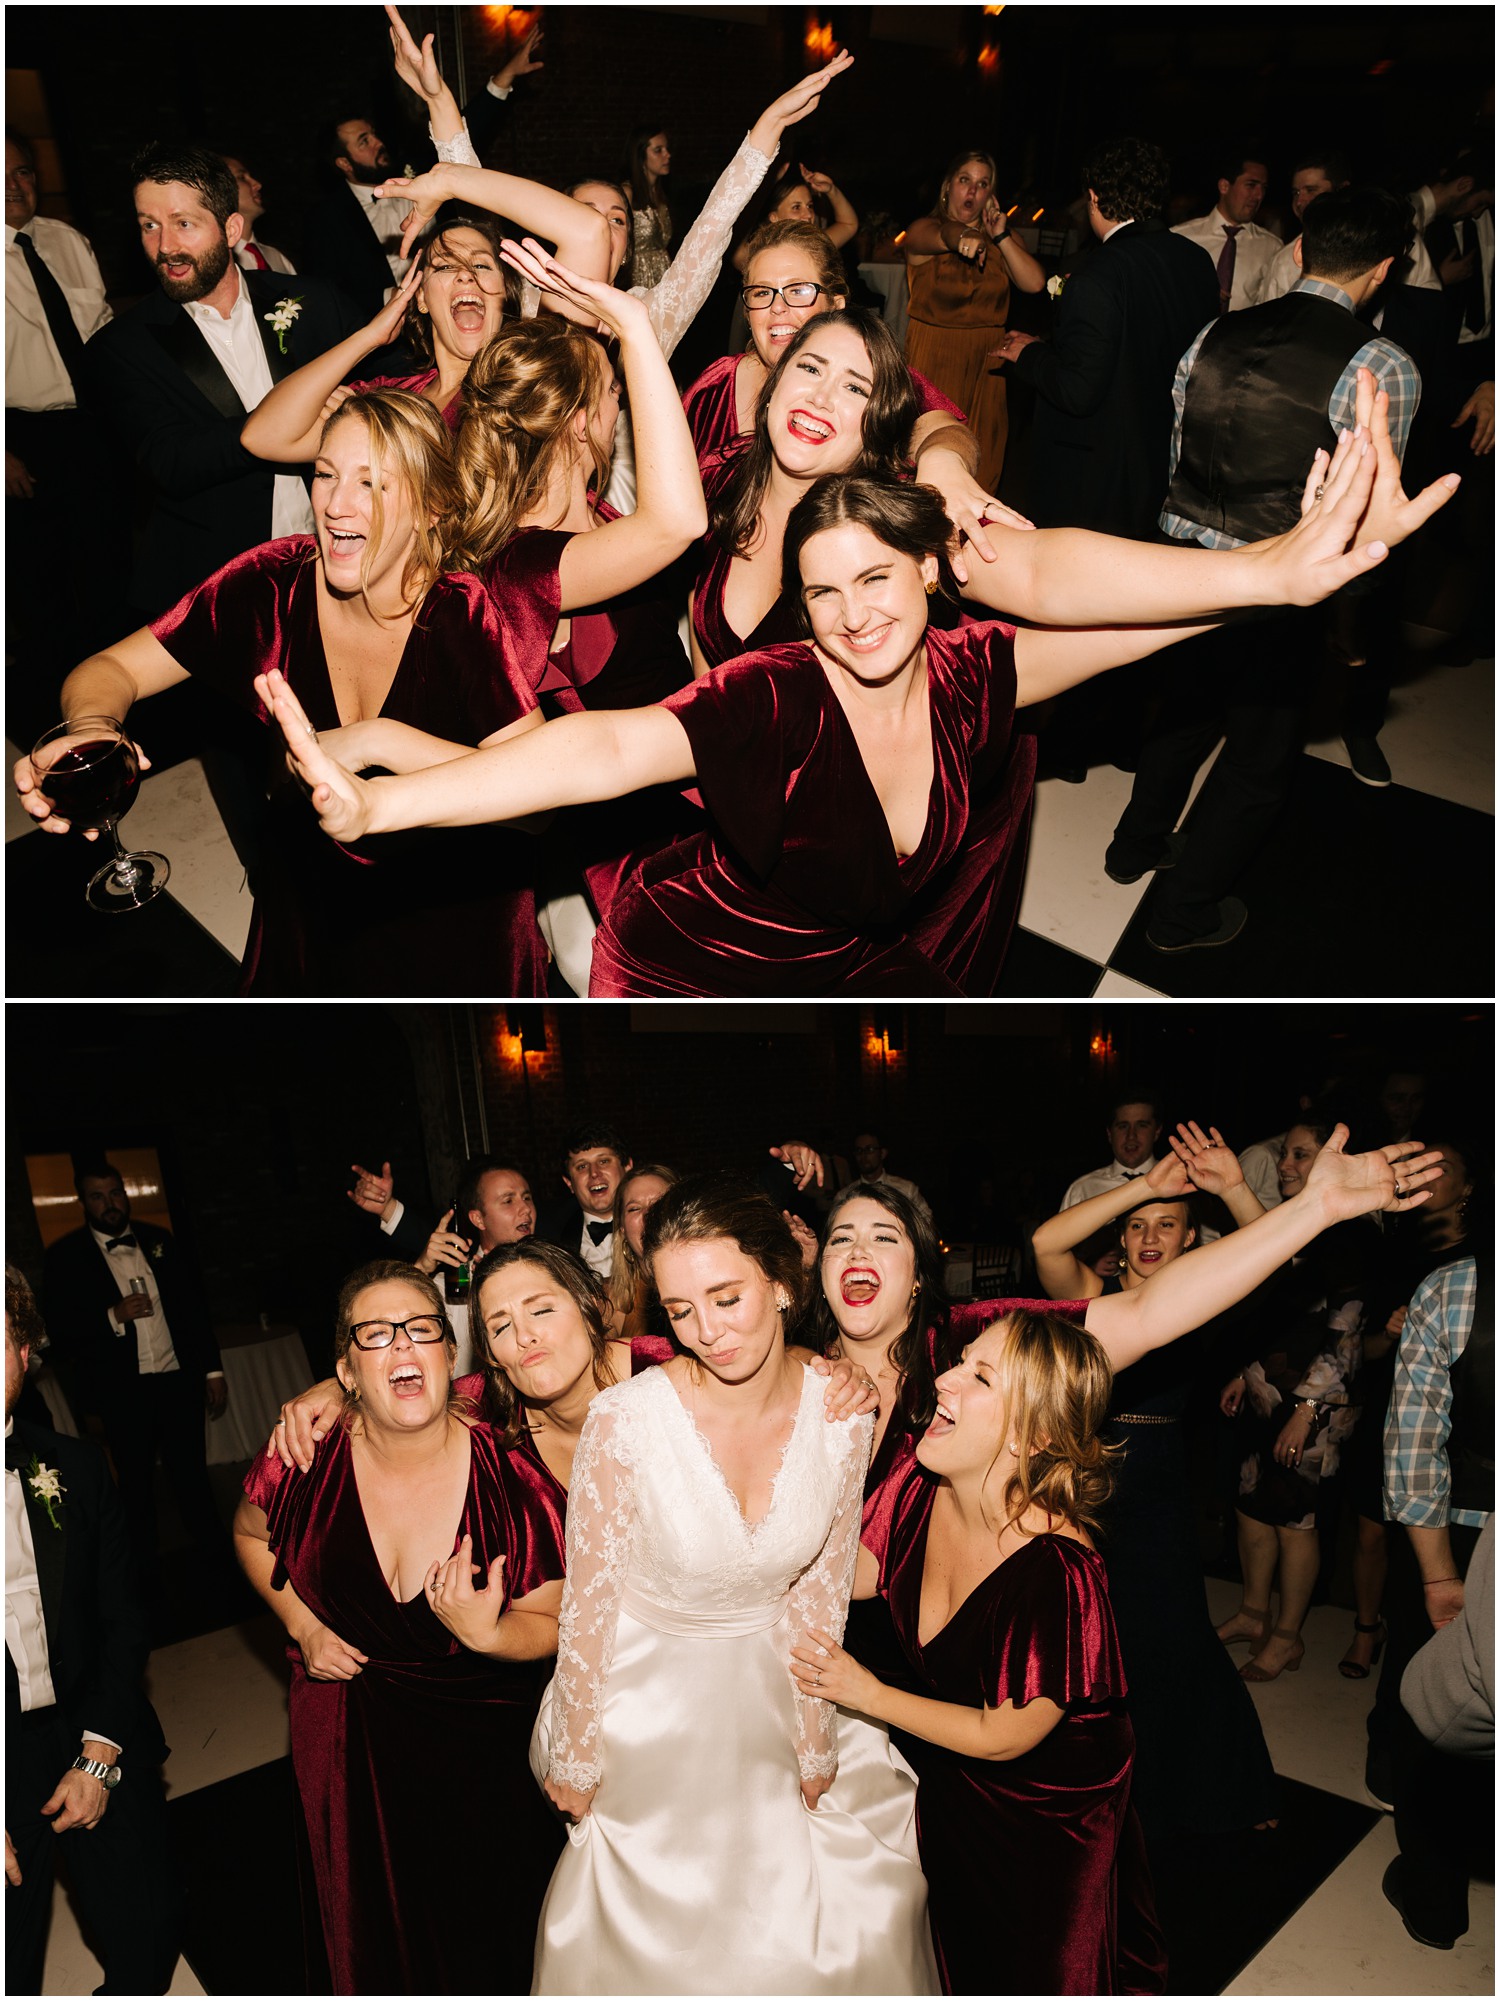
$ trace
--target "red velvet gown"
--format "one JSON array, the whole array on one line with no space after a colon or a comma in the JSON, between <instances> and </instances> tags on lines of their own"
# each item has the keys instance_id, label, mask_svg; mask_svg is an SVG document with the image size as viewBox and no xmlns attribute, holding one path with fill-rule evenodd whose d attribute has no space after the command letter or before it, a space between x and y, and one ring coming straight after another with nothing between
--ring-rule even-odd
<instances>
[{"instance_id":1,"label":"red velvet gown","mask_svg":"<svg viewBox=\"0 0 1500 2001\"><path fill-rule=\"evenodd\" d=\"M1068 1537L1040 1534L992 1572L925 1645L917 1638L922 1574L935 1481L914 1462L894 1495L880 1557L882 1591L923 1694L972 1708L1045 1697L1065 1708L1063 1719L1032 1751L1006 1762L969 1758L905 1736L901 1745L918 1772L918 1829L936 1951L946 1992L968 1994L1098 1994L1163 1991L1165 1959L1137 1823L1128 1805L1134 1739L1125 1707L1126 1689L1100 1557Z\"/></svg>"},{"instance_id":2,"label":"red velvet gown","mask_svg":"<svg viewBox=\"0 0 1500 2001\"><path fill-rule=\"evenodd\" d=\"M737 412L736 373L745 353L725 356L711 364L684 393L683 402L694 444L700 455L721 450L741 436ZM963 411L923 376L912 369L912 384L923 413L940 410L961 424L966 421Z\"/></svg>"},{"instance_id":3,"label":"red velvet gown","mask_svg":"<svg viewBox=\"0 0 1500 2001\"><path fill-rule=\"evenodd\" d=\"M411 996L441 991L531 997L545 992L546 952L534 921L532 838L502 829L430 830L375 837L345 846L325 837L285 766L280 732L272 727L267 747L272 794L241 991L258 994ZM317 730L334 728L339 720L318 620L316 544L298 535L269 543L232 560L149 628L174 660L270 727L252 685L255 674L279 666ZM477 578L447 574L428 592L411 630L381 713L443 738L473 745L536 707L494 602Z\"/></svg>"},{"instance_id":4,"label":"red velvet gown","mask_svg":"<svg viewBox=\"0 0 1500 2001\"><path fill-rule=\"evenodd\" d=\"M692 678L678 632L676 599L655 578L604 606L569 614L570 640L556 652L551 649L561 614L559 565L572 531L525 528L493 559L485 578L505 626L512 656L545 715L654 705L683 687ZM554 895L575 886L574 877L581 873L599 915L606 915L618 887L635 866L696 825L700 814L670 787L660 787L616 801L572 809L556 821L547 838L553 872L548 891ZM616 510L600 502L600 520L617 520Z\"/></svg>"},{"instance_id":5,"label":"red velvet gown","mask_svg":"<svg viewBox=\"0 0 1500 2001\"><path fill-rule=\"evenodd\" d=\"M371 378L352 385L358 393L390 389L399 390L418 395L437 378L438 369L434 366L412 375ZM462 408L461 391L440 412L449 431L456 431Z\"/></svg>"},{"instance_id":6,"label":"red velvet gown","mask_svg":"<svg viewBox=\"0 0 1500 2001\"><path fill-rule=\"evenodd\" d=\"M719 668L664 702L688 731L709 825L645 862L625 884L595 939L591 993L603 997L863 993L958 996L989 994L995 985L1020 898L1035 762L1034 739L1015 734L1013 627L975 623L951 634L929 629L927 643L934 772L927 826L913 856L897 858L884 814L841 706L809 644L776 645Z\"/></svg>"},{"instance_id":7,"label":"red velvet gown","mask_svg":"<svg viewBox=\"0 0 1500 2001\"><path fill-rule=\"evenodd\" d=\"M303 1476L261 1456L246 1479L245 1492L267 1513L277 1589L288 1583L320 1621L369 1660L349 1682L310 1679L295 1645L288 1645L292 1759L302 1808L304 1857L310 1864L335 1993L528 1993L539 1909L564 1835L528 1770L529 1738L550 1662L501 1662L464 1649L435 1618L423 1593L398 1604L376 1559L359 1498L348 1434L339 1426L320 1447L312 1470ZM472 1426L468 1493L453 1543L472 1535L475 1563L485 1568L504 1552L507 1603L563 1575L565 1495L533 1453L501 1450L488 1425Z\"/></svg>"}]
</instances>

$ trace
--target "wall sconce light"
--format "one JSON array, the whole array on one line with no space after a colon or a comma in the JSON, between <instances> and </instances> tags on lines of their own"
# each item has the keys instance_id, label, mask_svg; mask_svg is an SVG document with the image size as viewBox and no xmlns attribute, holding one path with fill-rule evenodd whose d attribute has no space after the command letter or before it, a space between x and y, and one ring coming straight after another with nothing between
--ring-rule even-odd
<instances>
[{"instance_id":1,"label":"wall sconce light","mask_svg":"<svg viewBox=\"0 0 1500 2001\"><path fill-rule=\"evenodd\" d=\"M817 66L830 62L838 50L831 22L820 22L816 13L812 12L808 15L804 38L804 48Z\"/></svg>"},{"instance_id":2,"label":"wall sconce light","mask_svg":"<svg viewBox=\"0 0 1500 2001\"><path fill-rule=\"evenodd\" d=\"M980 71L987 76L993 76L998 72L1000 64L1000 52L998 43L987 41L980 47L977 56L977 64Z\"/></svg>"}]
</instances>

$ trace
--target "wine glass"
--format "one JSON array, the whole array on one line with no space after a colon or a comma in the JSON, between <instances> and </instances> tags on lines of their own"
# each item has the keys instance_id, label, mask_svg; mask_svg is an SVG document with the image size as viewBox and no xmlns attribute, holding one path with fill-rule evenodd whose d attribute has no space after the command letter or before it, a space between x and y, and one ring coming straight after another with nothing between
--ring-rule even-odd
<instances>
[{"instance_id":1,"label":"wine glass","mask_svg":"<svg viewBox=\"0 0 1500 2001\"><path fill-rule=\"evenodd\" d=\"M57 814L79 830L97 829L108 833L115 856L91 877L85 897L91 907L104 912L139 909L156 897L169 880L170 864L164 856L151 852L128 853L119 843L116 822L132 806L138 789L139 767L135 748L116 719L101 715L82 715L54 727L39 739L30 756L37 786L52 803Z\"/></svg>"}]
</instances>

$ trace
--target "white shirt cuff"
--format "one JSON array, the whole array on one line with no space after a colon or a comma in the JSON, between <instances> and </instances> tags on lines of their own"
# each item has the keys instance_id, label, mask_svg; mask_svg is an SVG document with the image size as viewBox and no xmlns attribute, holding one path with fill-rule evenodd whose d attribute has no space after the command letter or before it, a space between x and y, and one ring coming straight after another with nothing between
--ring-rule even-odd
<instances>
[{"instance_id":1,"label":"white shirt cuff","mask_svg":"<svg viewBox=\"0 0 1500 2001\"><path fill-rule=\"evenodd\" d=\"M103 1733L85 1728L82 1734L81 1745L81 1755L88 1755L83 1747L91 1742L110 1746L113 1751L116 1763L122 1754L122 1748Z\"/></svg>"},{"instance_id":2,"label":"white shirt cuff","mask_svg":"<svg viewBox=\"0 0 1500 2001\"><path fill-rule=\"evenodd\" d=\"M383 1234L392 1235L399 1225L404 1213L404 1204L397 1200L389 1216L381 1218L379 1226Z\"/></svg>"},{"instance_id":3,"label":"white shirt cuff","mask_svg":"<svg viewBox=\"0 0 1500 2001\"><path fill-rule=\"evenodd\" d=\"M502 101L506 100L512 93L513 85L508 85L502 88L497 86L491 78L486 85L487 92Z\"/></svg>"}]
</instances>

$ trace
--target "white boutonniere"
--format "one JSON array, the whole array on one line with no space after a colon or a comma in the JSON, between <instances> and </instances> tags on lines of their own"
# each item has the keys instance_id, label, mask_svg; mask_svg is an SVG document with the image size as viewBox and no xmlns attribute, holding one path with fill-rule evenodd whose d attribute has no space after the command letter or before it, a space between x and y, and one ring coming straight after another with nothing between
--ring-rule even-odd
<instances>
[{"instance_id":1,"label":"white boutonniere","mask_svg":"<svg viewBox=\"0 0 1500 2001\"><path fill-rule=\"evenodd\" d=\"M61 1527L55 1510L62 1500L66 1490L61 1485L59 1473L43 1464L33 1454L27 1470L27 1482L34 1497L45 1510L50 1524L55 1530Z\"/></svg>"},{"instance_id":2,"label":"white boutonniere","mask_svg":"<svg viewBox=\"0 0 1500 2001\"><path fill-rule=\"evenodd\" d=\"M1067 281L1067 274L1057 274L1048 279L1046 285L1046 291L1049 297L1055 300L1061 297Z\"/></svg>"},{"instance_id":3,"label":"white boutonniere","mask_svg":"<svg viewBox=\"0 0 1500 2001\"><path fill-rule=\"evenodd\" d=\"M160 1262L164 1256L165 1244L164 1239L157 1239L150 1244L147 1249L147 1256L151 1262Z\"/></svg>"},{"instance_id":4,"label":"white boutonniere","mask_svg":"<svg viewBox=\"0 0 1500 2001\"><path fill-rule=\"evenodd\" d=\"M277 336L279 352L286 355L286 336L301 313L301 296L285 298L277 302L275 309L263 316L271 325Z\"/></svg>"}]
</instances>

